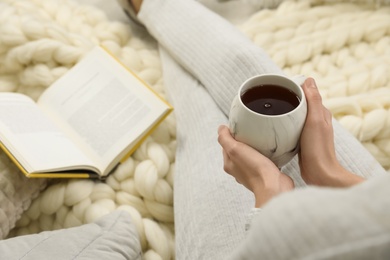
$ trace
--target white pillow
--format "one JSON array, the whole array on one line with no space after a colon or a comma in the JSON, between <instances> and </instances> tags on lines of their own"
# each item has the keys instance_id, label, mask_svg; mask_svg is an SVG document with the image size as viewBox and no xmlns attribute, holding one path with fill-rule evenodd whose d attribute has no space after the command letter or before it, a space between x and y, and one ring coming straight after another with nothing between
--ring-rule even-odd
<instances>
[{"instance_id":1,"label":"white pillow","mask_svg":"<svg viewBox=\"0 0 390 260\"><path fill-rule=\"evenodd\" d=\"M43 232L38 234L28 235L13 238L0 241L0 251L1 259L54 259L58 260L73 259L128 259L141 260L141 246L136 229L131 220L130 214L124 211L117 210L103 217L96 222L72 228Z\"/></svg>"}]
</instances>

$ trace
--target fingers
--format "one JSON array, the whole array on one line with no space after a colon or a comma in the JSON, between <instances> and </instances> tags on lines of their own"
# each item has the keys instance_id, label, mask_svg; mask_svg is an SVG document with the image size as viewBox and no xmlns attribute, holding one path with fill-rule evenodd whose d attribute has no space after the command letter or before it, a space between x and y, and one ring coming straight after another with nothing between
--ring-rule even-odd
<instances>
[{"instance_id":1,"label":"fingers","mask_svg":"<svg viewBox=\"0 0 390 260\"><path fill-rule=\"evenodd\" d=\"M229 128L227 126L221 125L218 129L218 141L222 147L223 161L224 162L223 167L224 171L230 175L231 175L236 178L236 182L240 183L235 176L233 176L235 163L234 162L236 158L230 156L229 154L236 146L237 141L231 136Z\"/></svg>"},{"instance_id":2,"label":"fingers","mask_svg":"<svg viewBox=\"0 0 390 260\"><path fill-rule=\"evenodd\" d=\"M235 145L236 141L231 135L228 127L224 125L221 125L218 129L218 141L224 150L226 150L230 147Z\"/></svg>"},{"instance_id":3,"label":"fingers","mask_svg":"<svg viewBox=\"0 0 390 260\"><path fill-rule=\"evenodd\" d=\"M228 127L223 125L219 127L218 132L218 141L221 146L223 150L224 162L225 168L229 169L229 165L233 165L233 164L238 162L240 163L243 161L247 160L248 153L253 153L252 148L237 141L233 138Z\"/></svg>"},{"instance_id":4,"label":"fingers","mask_svg":"<svg viewBox=\"0 0 390 260\"><path fill-rule=\"evenodd\" d=\"M233 138L228 127L226 126L220 126L218 130L218 141L223 149L224 155L226 159L233 163L242 162L250 160L257 158L257 160L266 158L253 148L245 144L238 141Z\"/></svg>"},{"instance_id":5,"label":"fingers","mask_svg":"<svg viewBox=\"0 0 390 260\"><path fill-rule=\"evenodd\" d=\"M231 137L228 127L221 125L218 129L218 141L219 143L222 147L223 158L224 164L224 170L229 173L229 168L231 164L231 161L229 156L227 152L226 153L226 149L231 142L229 136Z\"/></svg>"},{"instance_id":6,"label":"fingers","mask_svg":"<svg viewBox=\"0 0 390 260\"><path fill-rule=\"evenodd\" d=\"M219 127L218 132L218 141L229 160L231 160L235 162L242 160L244 160L248 153L253 153L254 149L249 146L235 140L232 136L228 127L223 125Z\"/></svg>"},{"instance_id":7,"label":"fingers","mask_svg":"<svg viewBox=\"0 0 390 260\"><path fill-rule=\"evenodd\" d=\"M231 162L229 157L225 150L222 150L224 166L224 171L228 173L230 172L230 168Z\"/></svg>"}]
</instances>

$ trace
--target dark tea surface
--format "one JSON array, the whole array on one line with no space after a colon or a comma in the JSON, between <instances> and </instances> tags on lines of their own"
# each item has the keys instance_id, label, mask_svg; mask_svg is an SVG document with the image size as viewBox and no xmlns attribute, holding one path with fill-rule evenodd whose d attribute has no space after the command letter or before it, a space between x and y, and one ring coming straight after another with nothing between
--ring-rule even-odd
<instances>
[{"instance_id":1,"label":"dark tea surface","mask_svg":"<svg viewBox=\"0 0 390 260\"><path fill-rule=\"evenodd\" d=\"M251 88L244 92L241 98L242 102L250 109L255 112L266 115L279 115L287 113L295 109L299 105L300 101L298 96L293 92L283 87L275 85L260 85Z\"/></svg>"}]
</instances>

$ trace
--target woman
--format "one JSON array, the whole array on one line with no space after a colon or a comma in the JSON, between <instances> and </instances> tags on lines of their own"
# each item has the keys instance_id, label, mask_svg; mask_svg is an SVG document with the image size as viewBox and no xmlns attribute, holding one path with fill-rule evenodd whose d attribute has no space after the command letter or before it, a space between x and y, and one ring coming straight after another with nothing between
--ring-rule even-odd
<instances>
[{"instance_id":1,"label":"woman","mask_svg":"<svg viewBox=\"0 0 390 260\"><path fill-rule=\"evenodd\" d=\"M258 47L237 30L232 24L195 1L188 0L142 1L121 1L130 16L145 27L158 42L163 63L164 81L171 102L174 106L177 120L177 142L175 186L176 259L321 259L325 258L360 259L388 258L390 254L390 228L386 216L390 215L390 202L386 195L390 180L384 170L366 150L333 119L322 103L315 81L310 78L303 85L308 102L308 115L301 139L299 158L295 158L280 171L266 158L248 146L234 140L225 126L231 103L240 85L248 78L263 73L283 73L281 69ZM246 234L244 225L252 226ZM311 186L294 190L307 184Z\"/></svg>"}]
</instances>

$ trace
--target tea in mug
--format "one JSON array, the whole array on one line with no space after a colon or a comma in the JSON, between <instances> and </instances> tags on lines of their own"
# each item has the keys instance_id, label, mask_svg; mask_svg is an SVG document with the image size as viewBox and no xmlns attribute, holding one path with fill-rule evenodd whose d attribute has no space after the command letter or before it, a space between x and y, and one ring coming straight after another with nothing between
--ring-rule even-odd
<instances>
[{"instance_id":1,"label":"tea in mug","mask_svg":"<svg viewBox=\"0 0 390 260\"><path fill-rule=\"evenodd\" d=\"M292 91L281 86L275 85L258 85L260 86L255 86L249 89L242 94L241 99L245 106L254 112L266 115L279 115L287 113L295 109L299 105L300 101L299 97Z\"/></svg>"}]
</instances>

